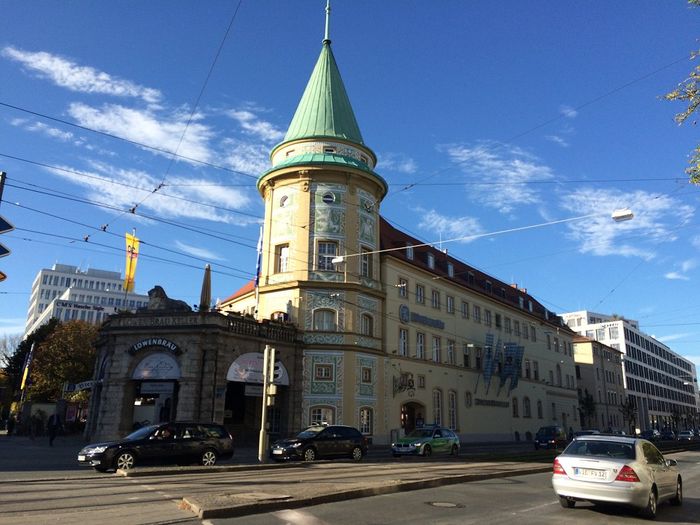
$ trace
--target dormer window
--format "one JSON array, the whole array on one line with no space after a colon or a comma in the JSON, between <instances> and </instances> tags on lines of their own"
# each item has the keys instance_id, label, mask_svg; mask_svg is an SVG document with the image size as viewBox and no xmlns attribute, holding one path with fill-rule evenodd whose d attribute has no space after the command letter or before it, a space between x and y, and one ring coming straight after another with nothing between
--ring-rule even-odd
<instances>
[{"instance_id":1,"label":"dormer window","mask_svg":"<svg viewBox=\"0 0 700 525\"><path fill-rule=\"evenodd\" d=\"M489 280L485 281L484 287L487 292L490 293L492 292L492 284Z\"/></svg>"},{"instance_id":2,"label":"dormer window","mask_svg":"<svg viewBox=\"0 0 700 525\"><path fill-rule=\"evenodd\" d=\"M407 259L412 260L414 259L414 250L412 245L407 245L406 248L406 255Z\"/></svg>"},{"instance_id":3,"label":"dormer window","mask_svg":"<svg viewBox=\"0 0 700 525\"><path fill-rule=\"evenodd\" d=\"M448 262L447 265L447 272L449 277L453 278L454 276L454 265L450 262Z\"/></svg>"},{"instance_id":4,"label":"dormer window","mask_svg":"<svg viewBox=\"0 0 700 525\"><path fill-rule=\"evenodd\" d=\"M433 254L432 253L428 253L427 256L427 264L430 269L434 269L435 267L435 258Z\"/></svg>"},{"instance_id":5,"label":"dormer window","mask_svg":"<svg viewBox=\"0 0 700 525\"><path fill-rule=\"evenodd\" d=\"M363 163L368 164L368 158L366 156L362 155L360 155L360 159Z\"/></svg>"}]
</instances>

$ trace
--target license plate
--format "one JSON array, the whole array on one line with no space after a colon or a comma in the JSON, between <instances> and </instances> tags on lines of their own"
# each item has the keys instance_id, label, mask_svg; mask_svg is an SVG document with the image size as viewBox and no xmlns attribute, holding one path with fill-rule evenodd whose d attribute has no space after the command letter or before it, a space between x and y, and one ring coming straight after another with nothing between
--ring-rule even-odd
<instances>
[{"instance_id":1,"label":"license plate","mask_svg":"<svg viewBox=\"0 0 700 525\"><path fill-rule=\"evenodd\" d=\"M283 450L279 449L274 449L272 452L273 455L279 455L283 454Z\"/></svg>"},{"instance_id":2,"label":"license plate","mask_svg":"<svg viewBox=\"0 0 700 525\"><path fill-rule=\"evenodd\" d=\"M78 461L84 461L86 460L86 456L84 455L78 455Z\"/></svg>"},{"instance_id":3,"label":"license plate","mask_svg":"<svg viewBox=\"0 0 700 525\"><path fill-rule=\"evenodd\" d=\"M593 469L579 468L574 468L574 474L578 476L595 479L606 479L606 471L604 470Z\"/></svg>"}]
</instances>

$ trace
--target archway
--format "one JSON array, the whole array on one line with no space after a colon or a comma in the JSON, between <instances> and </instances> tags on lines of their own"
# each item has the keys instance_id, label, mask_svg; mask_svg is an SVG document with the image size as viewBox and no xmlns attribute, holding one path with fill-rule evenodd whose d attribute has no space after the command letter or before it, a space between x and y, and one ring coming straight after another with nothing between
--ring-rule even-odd
<instances>
[{"instance_id":1,"label":"archway","mask_svg":"<svg viewBox=\"0 0 700 525\"><path fill-rule=\"evenodd\" d=\"M176 419L177 403L177 397L181 373L179 365L172 355L160 351L146 356L136 366L131 376L135 384L132 421L134 426L138 426L172 420Z\"/></svg>"},{"instance_id":2,"label":"archway","mask_svg":"<svg viewBox=\"0 0 700 525\"><path fill-rule=\"evenodd\" d=\"M401 426L405 434L408 434L416 428L420 428L424 425L425 409L424 405L415 401L411 401L401 405Z\"/></svg>"}]
</instances>

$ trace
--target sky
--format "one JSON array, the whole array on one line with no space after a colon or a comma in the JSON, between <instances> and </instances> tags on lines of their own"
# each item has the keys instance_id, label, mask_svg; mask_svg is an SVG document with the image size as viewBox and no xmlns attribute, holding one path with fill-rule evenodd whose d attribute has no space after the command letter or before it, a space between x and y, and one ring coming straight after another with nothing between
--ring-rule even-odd
<instances>
[{"instance_id":1,"label":"sky","mask_svg":"<svg viewBox=\"0 0 700 525\"><path fill-rule=\"evenodd\" d=\"M663 99L695 66L689 53L700 48L700 12L682 0L593 2L567 0L501 1L334 0L330 25L333 51L366 144L378 154L377 170L390 187L379 211L390 223L507 283L516 283L557 313L585 309L637 319L642 329L700 366L700 227L700 187L689 184L684 171L698 135L691 122L679 127L673 118L684 106ZM0 335L23 332L32 282L38 271L55 263L124 272L124 234L135 230L142 243L136 275L136 292L144 293L159 283L170 297L198 303L205 263L211 263L213 299L227 297L253 278L263 202L255 187L256 178L270 166L268 153L284 136L322 46L325 0L260 0L67 2L4 0L0 32L0 171L8 172L0 214L16 227L0 239L12 253L0 259L0 270L9 276L0 285ZM635 218L619 224L610 219L612 211L631 208Z\"/></svg>"}]
</instances>

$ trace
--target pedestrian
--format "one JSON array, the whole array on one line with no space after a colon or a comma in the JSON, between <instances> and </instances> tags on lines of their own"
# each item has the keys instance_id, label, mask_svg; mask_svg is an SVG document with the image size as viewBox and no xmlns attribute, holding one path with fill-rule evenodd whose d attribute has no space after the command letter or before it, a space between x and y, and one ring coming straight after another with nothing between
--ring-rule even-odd
<instances>
[{"instance_id":1,"label":"pedestrian","mask_svg":"<svg viewBox=\"0 0 700 525\"><path fill-rule=\"evenodd\" d=\"M49 439L49 445L52 446L55 438L59 431L62 430L62 425L61 420L59 415L56 412L50 416L47 423L47 427Z\"/></svg>"},{"instance_id":2,"label":"pedestrian","mask_svg":"<svg viewBox=\"0 0 700 525\"><path fill-rule=\"evenodd\" d=\"M15 418L14 414L10 413L7 423L7 437L11 436L14 430L15 424Z\"/></svg>"}]
</instances>

